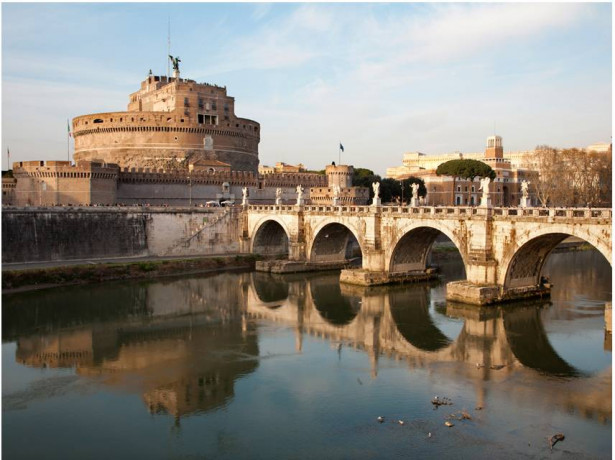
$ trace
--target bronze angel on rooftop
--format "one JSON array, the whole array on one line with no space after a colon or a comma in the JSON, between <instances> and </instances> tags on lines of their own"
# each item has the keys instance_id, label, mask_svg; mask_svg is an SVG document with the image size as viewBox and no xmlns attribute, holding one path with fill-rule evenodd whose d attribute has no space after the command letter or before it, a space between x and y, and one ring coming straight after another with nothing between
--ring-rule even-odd
<instances>
[{"instance_id":1,"label":"bronze angel on rooftop","mask_svg":"<svg viewBox=\"0 0 615 460\"><path fill-rule=\"evenodd\" d=\"M173 56L169 55L169 57L171 61L173 66L173 70L178 71L179 71L179 62L181 62L180 58L179 57L175 57L175 59Z\"/></svg>"}]
</instances>

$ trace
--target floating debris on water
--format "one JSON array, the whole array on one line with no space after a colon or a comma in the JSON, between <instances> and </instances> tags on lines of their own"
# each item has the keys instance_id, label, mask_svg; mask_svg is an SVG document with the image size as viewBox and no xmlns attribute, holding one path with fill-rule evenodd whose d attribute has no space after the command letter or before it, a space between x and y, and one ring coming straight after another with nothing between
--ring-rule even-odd
<instances>
[{"instance_id":1,"label":"floating debris on water","mask_svg":"<svg viewBox=\"0 0 615 460\"><path fill-rule=\"evenodd\" d=\"M548 438L550 446L551 451L553 447L557 442L562 441L566 438L565 437L563 433L558 433Z\"/></svg>"}]
</instances>

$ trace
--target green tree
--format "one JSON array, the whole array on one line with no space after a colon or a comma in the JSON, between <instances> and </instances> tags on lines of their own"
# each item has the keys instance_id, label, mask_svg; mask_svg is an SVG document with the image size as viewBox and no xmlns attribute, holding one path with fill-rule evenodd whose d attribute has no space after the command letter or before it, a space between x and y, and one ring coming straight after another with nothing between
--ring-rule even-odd
<instances>
[{"instance_id":1,"label":"green tree","mask_svg":"<svg viewBox=\"0 0 615 460\"><path fill-rule=\"evenodd\" d=\"M436 174L462 178L473 182L476 177L488 177L493 180L496 178L496 174L490 166L478 160L466 159L465 160L460 159L456 160L450 160L439 165L436 170ZM468 199L471 195L471 188L468 186Z\"/></svg>"},{"instance_id":2,"label":"green tree","mask_svg":"<svg viewBox=\"0 0 615 460\"><path fill-rule=\"evenodd\" d=\"M427 191L423 180L414 176L410 176L401 180L386 178L381 181L381 186L380 191L383 202L398 202L402 205L402 197L404 202L408 202L412 196L411 184L415 183L419 183L419 197L426 197ZM402 183L403 185L403 194L402 191Z\"/></svg>"},{"instance_id":3,"label":"green tree","mask_svg":"<svg viewBox=\"0 0 615 460\"><path fill-rule=\"evenodd\" d=\"M373 198L373 193L372 184L375 182L382 182L381 177L377 175L371 170L364 168L355 168L352 181L352 185L355 186L365 187L369 188L370 199ZM385 201L382 194L382 190L381 188L380 193L381 198Z\"/></svg>"}]
</instances>

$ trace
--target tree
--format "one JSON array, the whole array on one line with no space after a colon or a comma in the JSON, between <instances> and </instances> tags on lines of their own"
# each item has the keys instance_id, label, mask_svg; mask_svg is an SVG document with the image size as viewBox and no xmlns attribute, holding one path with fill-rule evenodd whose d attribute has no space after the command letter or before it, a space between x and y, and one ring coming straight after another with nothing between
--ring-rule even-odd
<instances>
[{"instance_id":1,"label":"tree","mask_svg":"<svg viewBox=\"0 0 615 460\"><path fill-rule=\"evenodd\" d=\"M527 168L533 171L530 174L531 188L543 206L611 206L612 176L611 153L588 152L574 148L560 150L544 145L537 146L532 156L525 161Z\"/></svg>"},{"instance_id":2,"label":"tree","mask_svg":"<svg viewBox=\"0 0 615 460\"><path fill-rule=\"evenodd\" d=\"M437 175L445 175L455 177L459 177L473 182L476 177L488 177L493 180L497 176L494 170L487 164L477 160L465 159L449 160L441 164L437 167L436 172ZM469 187L468 198L471 196L471 189Z\"/></svg>"},{"instance_id":3,"label":"tree","mask_svg":"<svg viewBox=\"0 0 615 460\"><path fill-rule=\"evenodd\" d=\"M372 184L375 182L382 182L380 176L373 173L373 171L365 168L355 168L352 181L352 185L355 186L365 187L369 188L370 199L373 198L373 193ZM380 190L380 196L384 199L382 194L382 190Z\"/></svg>"}]
</instances>

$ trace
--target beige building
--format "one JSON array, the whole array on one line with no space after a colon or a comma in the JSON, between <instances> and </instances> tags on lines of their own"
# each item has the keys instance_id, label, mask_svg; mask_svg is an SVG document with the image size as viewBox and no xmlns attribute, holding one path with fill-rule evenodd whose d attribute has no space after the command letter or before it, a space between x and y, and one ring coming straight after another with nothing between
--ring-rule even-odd
<instances>
[{"instance_id":1,"label":"beige building","mask_svg":"<svg viewBox=\"0 0 615 460\"><path fill-rule=\"evenodd\" d=\"M304 165L300 163L296 166L290 165L283 162L277 162L274 167L263 165L259 165L258 170L261 175L269 174L282 173L297 173L306 171Z\"/></svg>"},{"instance_id":2,"label":"beige building","mask_svg":"<svg viewBox=\"0 0 615 460\"><path fill-rule=\"evenodd\" d=\"M173 77L148 75L141 83L141 88L130 96L127 111L100 113L79 116L73 119L73 128L75 147L74 161L90 161L102 163L116 163L122 168L127 167L171 170L188 169L188 165L203 159L219 161L230 165L232 170L258 172L258 145L260 141L260 125L255 121L235 116L235 99L227 95L226 87L180 78L178 70Z\"/></svg>"},{"instance_id":3,"label":"beige building","mask_svg":"<svg viewBox=\"0 0 615 460\"><path fill-rule=\"evenodd\" d=\"M489 184L491 203L495 206L518 206L521 198L521 181L528 178L528 170L523 167L529 152L513 152L514 162L504 155L503 149L502 138L496 135L488 138L485 152L480 154L476 153L464 154L459 152L441 155L428 155L418 152L411 152L404 154L402 166L387 169L386 176L398 180L402 180L411 176L423 179L427 190L425 201L427 205L441 205L445 206L456 205L479 205L481 194L479 177L472 181L450 176L438 176L435 171L440 164L452 160L471 159L481 161L489 165L496 172L496 178ZM535 198L530 196L532 203L536 205Z\"/></svg>"}]
</instances>

